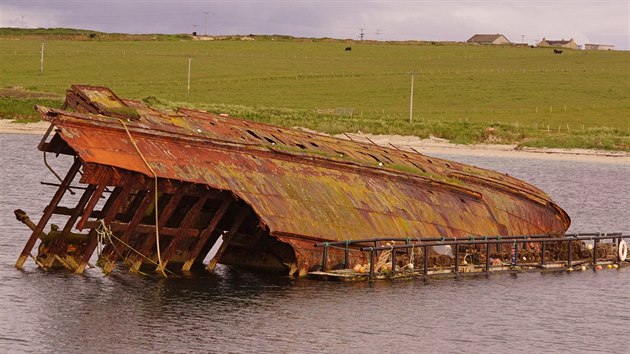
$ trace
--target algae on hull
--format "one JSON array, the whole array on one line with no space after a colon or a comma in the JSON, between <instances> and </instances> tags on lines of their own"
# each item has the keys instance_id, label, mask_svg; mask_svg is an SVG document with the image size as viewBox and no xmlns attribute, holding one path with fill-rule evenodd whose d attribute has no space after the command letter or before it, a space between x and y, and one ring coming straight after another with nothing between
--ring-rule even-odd
<instances>
[{"instance_id":1,"label":"algae on hull","mask_svg":"<svg viewBox=\"0 0 630 354\"><path fill-rule=\"evenodd\" d=\"M399 149L393 149L258 123L206 112L184 109L174 112L162 112L137 101L121 99L107 88L75 85L68 91L67 104L73 111L39 108L40 115L55 127L54 135L44 137L40 150L72 155L78 167L72 168L35 229L16 265L21 267L52 214L66 215L69 219L59 238L38 258L44 267L52 267L58 259L69 257L67 236L72 229L86 230L89 241L73 256L74 271L81 273L98 242L97 235L106 231L112 236L100 256L99 264L106 264L109 272L117 261L124 260L133 270L155 261L162 268L189 270L193 265L204 266L201 262L219 239L223 241L209 268L218 262L302 274L321 265L322 250L313 246L317 242L389 237L395 238L454 237L564 233L570 224L569 216L539 189L515 178L495 172ZM88 186L75 208L59 207L61 198L79 170L81 183ZM331 264L338 263L341 252L330 252ZM101 210L94 210L101 197L108 197ZM356 249L351 256L363 259L363 254ZM127 117L121 107L127 107L134 112Z\"/></svg>"}]
</instances>

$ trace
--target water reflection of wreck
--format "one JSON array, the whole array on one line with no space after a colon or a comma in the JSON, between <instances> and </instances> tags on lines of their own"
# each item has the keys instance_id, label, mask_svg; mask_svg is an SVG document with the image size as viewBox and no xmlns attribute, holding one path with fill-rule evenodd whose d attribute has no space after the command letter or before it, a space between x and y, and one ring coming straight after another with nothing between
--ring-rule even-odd
<instances>
[{"instance_id":1,"label":"water reflection of wreck","mask_svg":"<svg viewBox=\"0 0 630 354\"><path fill-rule=\"evenodd\" d=\"M64 110L37 107L43 119L51 122L51 127L39 146L43 152L75 156L73 163L37 224L31 222L19 209L15 214L33 230L16 264L21 269L39 238L38 265L44 269L62 265L78 273L83 272L96 248L102 244L98 264L108 273L121 260L133 270L157 263L161 269L188 270L196 266L212 269L218 263L303 275L322 266L323 248L314 246L318 242L383 238L419 238L432 236L464 238L487 235L563 234L571 223L567 214L539 189L509 176L396 148L389 148L243 120L224 115L184 109L173 112L159 111L137 101L121 99L105 87L74 86L68 92ZM367 261L358 246L348 252L326 250L326 267L333 267L350 259L350 264ZM81 188L82 194L73 207L60 206L68 188ZM52 214L65 216L65 225L45 233ZM224 240L208 265L201 263L219 239ZM73 186L77 174L83 187Z\"/></svg>"}]
</instances>

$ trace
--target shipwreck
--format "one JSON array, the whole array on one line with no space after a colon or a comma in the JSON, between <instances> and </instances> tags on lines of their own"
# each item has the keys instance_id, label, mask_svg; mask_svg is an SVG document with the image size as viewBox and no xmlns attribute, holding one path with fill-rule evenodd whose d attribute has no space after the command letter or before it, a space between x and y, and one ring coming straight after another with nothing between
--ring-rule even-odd
<instances>
[{"instance_id":1,"label":"shipwreck","mask_svg":"<svg viewBox=\"0 0 630 354\"><path fill-rule=\"evenodd\" d=\"M16 217L33 230L15 266L20 269L31 256L42 269L62 267L82 274L97 250L98 264L107 274L121 263L134 272L149 267L162 271L188 271L194 268L214 269L217 263L303 276L308 273L371 263L364 246L392 247L393 243L407 245L424 240L467 240L474 249L476 240L495 236L496 252L502 251L499 239L527 235L563 235L571 223L569 216L541 190L525 182L501 173L428 156L409 149L335 138L326 135L274 126L198 110L184 109L173 111L155 109L139 101L120 98L106 87L73 85L69 91L62 109L35 107L43 119L52 124L37 148L47 154L72 156L72 162L39 220L34 223L22 210L16 210ZM73 205L62 205L68 190L80 191ZM203 261L214 246L217 251L208 263ZM66 221L57 225L50 224L53 215ZM538 253L539 247L523 242L522 246ZM429 262L440 263L440 257L425 257ZM407 265L412 255L406 247ZM38 242L37 255L31 253Z\"/></svg>"}]
</instances>

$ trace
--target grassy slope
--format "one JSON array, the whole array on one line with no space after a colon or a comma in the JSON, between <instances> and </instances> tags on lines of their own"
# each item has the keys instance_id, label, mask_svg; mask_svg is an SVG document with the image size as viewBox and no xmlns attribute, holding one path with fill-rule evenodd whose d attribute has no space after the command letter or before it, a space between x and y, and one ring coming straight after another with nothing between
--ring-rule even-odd
<instances>
[{"instance_id":1,"label":"grassy slope","mask_svg":"<svg viewBox=\"0 0 630 354\"><path fill-rule=\"evenodd\" d=\"M237 41L233 40L201 41L117 41L97 40L70 41L47 40L45 46L45 71L39 72L40 40L32 38L18 40L0 39L0 87L20 86L28 89L62 94L71 84L78 83L109 86L122 97L139 98L154 96L164 101L185 102L193 106L207 107L255 119L288 126L303 126L327 132L354 131L425 135L432 134L462 142L477 142L488 138L487 127L495 127L494 135L506 142L531 140L530 144L630 149L630 96L628 92L630 52L565 51L562 55L553 55L551 50L543 48L391 43L366 43L330 41L276 40ZM414 97L414 123L408 123L410 77L407 72L416 71ZM190 95L186 93L187 58L192 58L192 79ZM345 114L321 114L333 109ZM352 52L343 51L351 44Z\"/></svg>"}]
</instances>

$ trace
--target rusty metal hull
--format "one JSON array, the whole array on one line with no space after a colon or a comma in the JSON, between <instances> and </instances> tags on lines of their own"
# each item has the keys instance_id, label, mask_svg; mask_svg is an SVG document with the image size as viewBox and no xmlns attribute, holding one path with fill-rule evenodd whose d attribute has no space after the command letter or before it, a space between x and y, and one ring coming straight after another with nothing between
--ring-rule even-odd
<instances>
[{"instance_id":1,"label":"rusty metal hull","mask_svg":"<svg viewBox=\"0 0 630 354\"><path fill-rule=\"evenodd\" d=\"M89 242L79 258L84 259L93 252L97 226L104 224L120 239L107 245L99 263L109 272L117 261L124 260L133 270L155 259L159 242L167 258L165 264L186 270L201 262L211 247L221 238L224 242L209 267L217 262L304 274L321 263L321 250L314 247L315 242L390 237L394 238L453 237L564 233L570 224L569 216L542 191L510 176L397 148L389 148L252 122L217 114L191 110L161 112L139 102L120 99L105 87L73 86L66 101L74 112L38 107L40 114L55 127L55 135L39 147L45 151L74 155L82 174L80 180L91 191L70 216L65 232L87 229ZM43 259L52 266L51 257L68 258L63 236ZM95 203L105 190L113 190L103 210L94 211ZM31 239L36 239L43 229L35 227ZM84 265L73 257L76 272ZM331 252L332 264L341 253ZM158 214L160 222L151 220L151 213ZM131 246L146 259L128 251ZM155 240L155 227L161 234ZM47 223L45 216L38 225Z\"/></svg>"}]
</instances>

